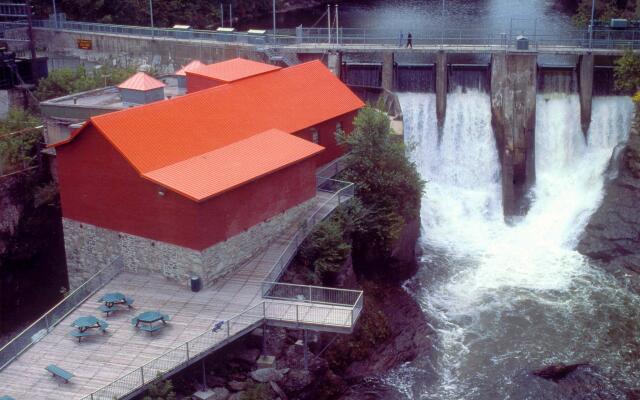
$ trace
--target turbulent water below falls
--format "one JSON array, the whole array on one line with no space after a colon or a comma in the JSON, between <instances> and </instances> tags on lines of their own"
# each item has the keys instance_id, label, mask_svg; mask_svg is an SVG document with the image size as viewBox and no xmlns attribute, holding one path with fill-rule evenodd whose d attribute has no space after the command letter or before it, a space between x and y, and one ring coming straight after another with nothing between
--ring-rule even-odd
<instances>
[{"instance_id":1,"label":"turbulent water below falls","mask_svg":"<svg viewBox=\"0 0 640 400\"><path fill-rule=\"evenodd\" d=\"M438 334L433 354L425 355L393 372L387 380L407 399L523 399L584 398L589 391L608 398L621 398L623 389L640 386L640 300L574 250L581 233L602 199L605 173L615 147L627 139L633 111L631 100L623 97L594 97L592 125L586 143L580 129L578 96L558 94L539 96L537 101L536 142L537 183L531 192L532 206L527 216L512 226L505 224L502 215L499 162L491 125L490 100L486 93L470 92L449 94L446 120L440 140L436 123L434 94L399 94L404 116L405 136L411 147L411 155L427 184L422 205L422 268L410 286ZM555 383L531 376L530 371L548 364L590 362L601 383L576 396L561 395Z\"/></svg>"}]
</instances>

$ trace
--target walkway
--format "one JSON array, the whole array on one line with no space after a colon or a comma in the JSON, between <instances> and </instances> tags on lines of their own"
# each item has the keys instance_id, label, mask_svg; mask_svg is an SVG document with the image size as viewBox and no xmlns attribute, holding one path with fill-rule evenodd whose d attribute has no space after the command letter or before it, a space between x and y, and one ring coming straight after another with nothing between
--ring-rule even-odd
<instances>
[{"instance_id":1,"label":"walkway","mask_svg":"<svg viewBox=\"0 0 640 400\"><path fill-rule=\"evenodd\" d=\"M127 272L121 273L64 319L43 338L0 372L0 393L20 400L37 398L54 400L87 398L113 400L141 388L159 373L181 368L231 341L265 322L302 327L316 327L345 332L350 331L357 320L362 306L360 292L287 285L262 283L267 277L279 275L277 269L286 267L287 253L300 233L292 228L275 239L265 251L214 286L195 293L178 284L159 276L135 274ZM99 298L106 292L120 291L135 298L135 310L116 312L106 320L110 323L108 334L88 338L80 343L69 335L71 321L83 315L98 314ZM129 320L142 309L159 309L173 317L167 328L151 336L132 328ZM308 212L313 221L319 221L336 207L343 198L332 193L319 191L317 197L320 206ZM55 364L75 374L70 383L65 384L54 378L43 369L47 364ZM326 304L326 298L336 299L336 292L341 297L349 295L352 304L348 305L341 300L332 300L332 304ZM220 332L213 334L210 330L216 320L226 320ZM309 297L300 297L300 293L308 293ZM271 293L280 296L269 299Z\"/></svg>"}]
</instances>

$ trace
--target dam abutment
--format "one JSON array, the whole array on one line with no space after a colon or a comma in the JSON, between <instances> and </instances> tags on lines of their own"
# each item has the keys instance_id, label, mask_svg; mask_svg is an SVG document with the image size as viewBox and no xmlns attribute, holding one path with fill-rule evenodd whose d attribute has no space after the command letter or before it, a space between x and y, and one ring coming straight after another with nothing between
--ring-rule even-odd
<instances>
[{"instance_id":1,"label":"dam abutment","mask_svg":"<svg viewBox=\"0 0 640 400\"><path fill-rule=\"evenodd\" d=\"M446 110L448 87L448 76L447 53L441 50L437 52L436 59L436 111L438 126L443 127L446 115Z\"/></svg>"},{"instance_id":2,"label":"dam abutment","mask_svg":"<svg viewBox=\"0 0 640 400\"><path fill-rule=\"evenodd\" d=\"M592 110L593 85L594 71L594 57L592 53L584 53L579 58L579 89L581 124L583 134L586 136L590 127Z\"/></svg>"},{"instance_id":3,"label":"dam abutment","mask_svg":"<svg viewBox=\"0 0 640 400\"><path fill-rule=\"evenodd\" d=\"M526 193L535 182L535 123L537 84L537 55L533 53L494 53L491 59L491 101L492 123L501 165L503 202L504 213L506 217L525 214L528 207Z\"/></svg>"}]
</instances>

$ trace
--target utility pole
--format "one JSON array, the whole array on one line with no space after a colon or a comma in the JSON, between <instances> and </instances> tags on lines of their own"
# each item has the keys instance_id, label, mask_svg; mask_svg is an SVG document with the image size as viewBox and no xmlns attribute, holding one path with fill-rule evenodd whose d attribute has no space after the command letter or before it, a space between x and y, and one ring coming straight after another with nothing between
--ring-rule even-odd
<instances>
[{"instance_id":1,"label":"utility pole","mask_svg":"<svg viewBox=\"0 0 640 400\"><path fill-rule=\"evenodd\" d=\"M445 0L442 0L442 19L441 26L442 42L442 46L444 46L444 42L445 34L444 29L445 31Z\"/></svg>"},{"instance_id":2,"label":"utility pole","mask_svg":"<svg viewBox=\"0 0 640 400\"><path fill-rule=\"evenodd\" d=\"M229 3L229 26L231 29L233 25L232 14L232 5L233 4Z\"/></svg>"},{"instance_id":3,"label":"utility pole","mask_svg":"<svg viewBox=\"0 0 640 400\"><path fill-rule=\"evenodd\" d=\"M277 44L276 33L276 5L275 0L272 0L272 5L273 25L273 43L276 44Z\"/></svg>"},{"instance_id":4,"label":"utility pole","mask_svg":"<svg viewBox=\"0 0 640 400\"><path fill-rule=\"evenodd\" d=\"M150 17L151 31L152 35L152 39L154 39L154 27L153 8L153 0L149 0Z\"/></svg>"},{"instance_id":5,"label":"utility pole","mask_svg":"<svg viewBox=\"0 0 640 400\"><path fill-rule=\"evenodd\" d=\"M220 3L221 20L221 27L224 27L224 8L223 3Z\"/></svg>"},{"instance_id":6,"label":"utility pole","mask_svg":"<svg viewBox=\"0 0 640 400\"><path fill-rule=\"evenodd\" d=\"M56 0L52 0L53 6L53 12L55 20L55 28L58 29L59 29L58 17L57 13Z\"/></svg>"},{"instance_id":7,"label":"utility pole","mask_svg":"<svg viewBox=\"0 0 640 400\"><path fill-rule=\"evenodd\" d=\"M339 41L340 37L339 32L339 21L338 4L335 4L335 15L336 33L336 44L339 45Z\"/></svg>"},{"instance_id":8,"label":"utility pole","mask_svg":"<svg viewBox=\"0 0 640 400\"><path fill-rule=\"evenodd\" d=\"M327 14L328 32L328 43L331 44L331 11L330 4L327 4Z\"/></svg>"},{"instance_id":9,"label":"utility pole","mask_svg":"<svg viewBox=\"0 0 640 400\"><path fill-rule=\"evenodd\" d=\"M594 26L595 6L595 0L592 0L591 16L591 20L589 28L589 48L592 49L593 33Z\"/></svg>"},{"instance_id":10,"label":"utility pole","mask_svg":"<svg viewBox=\"0 0 640 400\"><path fill-rule=\"evenodd\" d=\"M31 58L31 81L35 84L37 80L36 73L37 72L36 65L36 53L34 39L32 24L32 9L31 0L26 0L25 4L26 6L27 17L28 23L27 32L29 40L29 47Z\"/></svg>"}]
</instances>

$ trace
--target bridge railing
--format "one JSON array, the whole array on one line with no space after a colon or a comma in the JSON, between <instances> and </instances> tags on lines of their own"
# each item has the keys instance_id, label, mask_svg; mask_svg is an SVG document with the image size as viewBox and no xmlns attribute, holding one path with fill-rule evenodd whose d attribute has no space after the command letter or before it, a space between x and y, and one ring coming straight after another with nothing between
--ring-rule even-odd
<instances>
[{"instance_id":1,"label":"bridge railing","mask_svg":"<svg viewBox=\"0 0 640 400\"><path fill-rule=\"evenodd\" d=\"M383 29L341 28L337 29L315 28L279 29L275 38L269 30L261 36L244 32L222 32L190 29L154 28L148 27L68 21L60 21L58 29L53 20L38 20L33 22L35 28L56 29L93 33L98 33L159 38L235 43L276 46L299 45L317 45L325 47L349 45L376 45L402 47L406 45L407 31ZM640 30L635 29L619 30L600 28L593 31L593 39L589 40L588 30L571 30L560 33L549 33L541 32L535 28L529 27L525 29L514 29L508 32L498 31L459 29L437 29L412 33L413 46L484 46L492 48L514 48L518 37L522 35L528 38L531 47L536 48L543 46L550 47L556 46L611 49L618 48L640 48Z\"/></svg>"},{"instance_id":2,"label":"bridge railing","mask_svg":"<svg viewBox=\"0 0 640 400\"><path fill-rule=\"evenodd\" d=\"M331 196L322 201L316 208L315 212L305 220L289 242L276 261L265 279L268 282L274 282L278 281L284 271L296 254L299 247L317 224L324 219L336 208L341 204L353 198L355 192L355 187L353 183L336 180L317 176L317 181L318 191L327 193L331 193Z\"/></svg>"},{"instance_id":3,"label":"bridge railing","mask_svg":"<svg viewBox=\"0 0 640 400\"><path fill-rule=\"evenodd\" d=\"M9 364L32 345L36 343L45 336L61 321L72 312L87 299L115 277L123 269L122 258L117 258L108 265L95 274L79 287L71 292L62 300L0 349L0 371Z\"/></svg>"}]
</instances>

